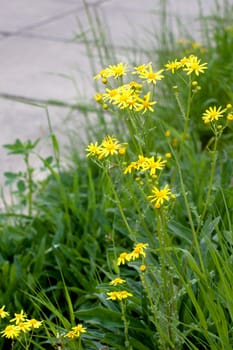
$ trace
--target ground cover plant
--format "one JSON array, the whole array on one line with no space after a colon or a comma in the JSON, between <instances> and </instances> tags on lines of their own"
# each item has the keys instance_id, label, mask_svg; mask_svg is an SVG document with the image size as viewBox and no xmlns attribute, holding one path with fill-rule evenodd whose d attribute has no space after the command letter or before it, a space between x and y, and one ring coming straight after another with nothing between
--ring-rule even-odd
<instances>
[{"instance_id":1,"label":"ground cover plant","mask_svg":"<svg viewBox=\"0 0 233 350\"><path fill-rule=\"evenodd\" d=\"M229 20L231 11L229 5L222 13L203 20L203 43L198 44L190 40L176 42L168 35L157 55L151 49L144 61L119 62L104 48L98 46L102 69L93 73L97 91L94 97L95 109L101 123L98 130L89 131L89 142L83 148L87 152L84 157L76 154L74 165L67 172L61 165L59 146L48 116L54 155L45 159L39 156L42 166L49 174L44 181L36 181L30 162L31 155L36 153L36 142L18 140L6 147L10 153L17 154L25 159L25 171L16 174L6 173L7 184L16 184L14 196L16 203L1 214L1 251L0 260L1 288L0 293L1 349L219 349L231 349L233 341L232 271L233 197L232 174L233 72L233 31Z\"/></svg>"}]
</instances>

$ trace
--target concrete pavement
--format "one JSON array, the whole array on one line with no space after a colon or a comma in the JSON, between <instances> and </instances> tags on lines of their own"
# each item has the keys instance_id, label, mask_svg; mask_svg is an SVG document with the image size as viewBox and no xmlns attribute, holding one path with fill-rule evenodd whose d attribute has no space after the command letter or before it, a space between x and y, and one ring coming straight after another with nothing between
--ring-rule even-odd
<instances>
[{"instance_id":1,"label":"concrete pavement","mask_svg":"<svg viewBox=\"0 0 233 350\"><path fill-rule=\"evenodd\" d=\"M1 132L0 145L0 184L3 184L3 172L8 171L17 171L23 166L18 157L7 156L1 145L14 142L17 137L22 140L42 138L43 140L37 149L44 154L51 153L47 137L49 133L44 109L27 104L14 101L16 96L40 101L51 100L61 100L71 104L90 100L94 92L92 77L93 75L83 39L83 32L90 43L93 39L91 32L91 23L88 19L88 15L92 15L92 21L96 14L108 24L107 33L110 31L113 45L119 48L119 59L127 59L127 48L133 45L140 47L144 45L149 45L150 41L146 37L146 28L159 31L160 0L39 0L18 0L14 1L0 0L1 9L0 36L0 125ZM75 112L68 117L69 109L50 106L49 111L53 126L62 144L66 144L69 131L75 129L79 135L82 135L81 113ZM198 35L198 25L195 21L199 11L198 0L190 2L185 0L166 0L170 22L175 26L175 16ZM209 13L214 6L214 0L202 1L204 13ZM96 56L96 67L98 67L97 52L93 49L92 54ZM96 37L100 38L100 33L96 31ZM37 165L37 160L32 161Z\"/></svg>"}]
</instances>

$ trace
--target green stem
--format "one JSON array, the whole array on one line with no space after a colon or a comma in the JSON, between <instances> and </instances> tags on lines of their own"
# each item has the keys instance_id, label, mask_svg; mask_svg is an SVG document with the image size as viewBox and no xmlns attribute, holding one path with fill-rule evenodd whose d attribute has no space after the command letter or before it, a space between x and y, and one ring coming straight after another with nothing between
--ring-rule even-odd
<instances>
[{"instance_id":1,"label":"green stem","mask_svg":"<svg viewBox=\"0 0 233 350\"><path fill-rule=\"evenodd\" d=\"M26 166L26 172L28 188L27 200L28 204L28 215L31 216L32 214L32 204L33 188L32 171L32 170L29 163L29 156L27 153L24 158L24 159Z\"/></svg>"},{"instance_id":2,"label":"green stem","mask_svg":"<svg viewBox=\"0 0 233 350\"><path fill-rule=\"evenodd\" d=\"M169 277L167 269L167 264L169 253L169 249L166 249L169 247L167 234L166 229L166 220L163 212L163 208L156 210L157 220L157 225L158 229L157 229L159 244L159 250L160 254L159 258L161 266L161 275L163 286L162 294L164 299L165 320L166 324L165 326L165 330L172 345L174 344L173 339L173 335L171 323L172 318L170 304L170 300L173 299L174 295L170 295L170 288L173 283L169 281Z\"/></svg>"},{"instance_id":3,"label":"green stem","mask_svg":"<svg viewBox=\"0 0 233 350\"><path fill-rule=\"evenodd\" d=\"M125 344L125 349L128 350L133 350L132 346L130 344L129 336L128 331L128 327L129 323L126 317L126 305L123 300L122 302L121 300L120 304L121 308L122 318L124 325Z\"/></svg>"},{"instance_id":4,"label":"green stem","mask_svg":"<svg viewBox=\"0 0 233 350\"><path fill-rule=\"evenodd\" d=\"M214 141L214 145L212 153L213 153L212 161L211 163L210 178L207 195L206 198L204 206L199 222L196 232L196 234L198 234L200 230L207 211L210 203L211 192L212 192L214 178L216 165L218 153L217 151L217 147L219 138L216 136L215 135Z\"/></svg>"}]
</instances>

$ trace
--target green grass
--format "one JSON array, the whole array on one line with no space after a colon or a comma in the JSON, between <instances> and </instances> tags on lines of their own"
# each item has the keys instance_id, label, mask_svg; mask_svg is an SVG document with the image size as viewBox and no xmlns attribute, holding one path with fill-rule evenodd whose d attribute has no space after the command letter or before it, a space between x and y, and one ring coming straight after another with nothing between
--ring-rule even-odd
<instances>
[{"instance_id":1,"label":"green grass","mask_svg":"<svg viewBox=\"0 0 233 350\"><path fill-rule=\"evenodd\" d=\"M208 64L208 69L198 77L193 73L188 76L181 69L173 74L165 69L164 78L153 87L148 83L143 84L144 94L151 90L151 100L156 100L154 111L143 114L126 109L121 110L109 102L107 112L101 103L89 102L78 111L86 116L87 124L87 144L80 149L70 149L70 167L65 169L61 165L60 147L48 116L48 123L54 154L46 159L37 154L37 141L18 141L5 146L10 154L16 154L25 160L25 169L18 173L6 173L6 183L11 187L14 204L5 206L5 211L0 214L0 301L12 317L22 309L30 316L43 321L43 326L34 332L32 340L28 332L13 341L0 337L0 349L120 349L182 349L231 349L233 341L232 270L233 229L232 144L232 121L226 122L226 114L233 113L231 108L215 123L203 124L202 113L211 106L225 106L233 102L232 90L233 78L233 54L232 8L226 2L222 10L206 18L201 16L202 41L197 48L191 36L180 45L165 23L160 38L159 51L156 46L149 49L137 48L128 64L132 67L152 61L157 70L163 69L166 63L193 54ZM98 13L91 13L87 6L86 13L90 24L93 41L83 32L82 39L86 45L94 75L98 73L96 61L91 55L91 47L95 46L102 68L118 63L116 50L107 39ZM125 167L138 159L138 155L164 158L166 153L172 154L164 169L155 173L159 176L153 179L144 168L139 172L134 169L131 174L124 174ZM114 135L126 150L124 155L85 157L85 152L88 142L100 144L107 135ZM170 198L159 208L155 208L148 198L154 185L161 189L166 183L177 198ZM97 93L101 93L106 88L118 87L131 78L128 72L122 79L109 78L106 85L94 80ZM36 154L48 176L42 181L36 180L29 160ZM136 243L148 244L138 255L123 265L116 264L122 252L132 253ZM80 322L88 331L75 339L63 337ZM124 290L133 295L120 301L108 299L109 293ZM109 286L110 281L119 276L125 280L125 285ZM8 323L9 317L1 320L1 331ZM97 117L97 126L89 122L93 114ZM200 89L190 84L196 80ZM145 58L139 62L140 51Z\"/></svg>"}]
</instances>

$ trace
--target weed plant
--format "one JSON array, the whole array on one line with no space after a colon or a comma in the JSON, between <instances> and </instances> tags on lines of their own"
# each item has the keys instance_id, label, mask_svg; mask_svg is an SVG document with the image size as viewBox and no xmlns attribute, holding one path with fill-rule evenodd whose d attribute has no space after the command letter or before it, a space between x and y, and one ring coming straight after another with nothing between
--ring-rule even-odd
<instances>
[{"instance_id":1,"label":"weed plant","mask_svg":"<svg viewBox=\"0 0 233 350\"><path fill-rule=\"evenodd\" d=\"M97 40L94 24L101 26L97 12L93 21L88 6L86 9L102 68L97 70L92 60L96 91L95 99L96 107L87 108L85 113L96 110L100 127L89 130L89 142L85 159L76 153L74 166L68 171L61 167L59 144L54 134L46 108L54 155L45 159L36 152L37 141L17 142L5 146L9 152L24 157L25 171L6 174L7 183L14 186L16 202L1 214L0 238L1 242L0 263L1 285L0 295L1 349L136 349L140 350L159 349L232 349L233 340L232 271L233 217L232 156L233 98L232 94L233 30L229 19L233 9L225 4L224 11L207 18L202 17L202 43L198 44L190 39L177 43L168 29L161 36L161 50L144 52L148 59L141 62L117 62L115 52L103 41L104 31ZM48 175L44 181L36 181L30 159L32 154L36 154ZM90 43L83 32L87 49L90 54Z\"/></svg>"}]
</instances>

